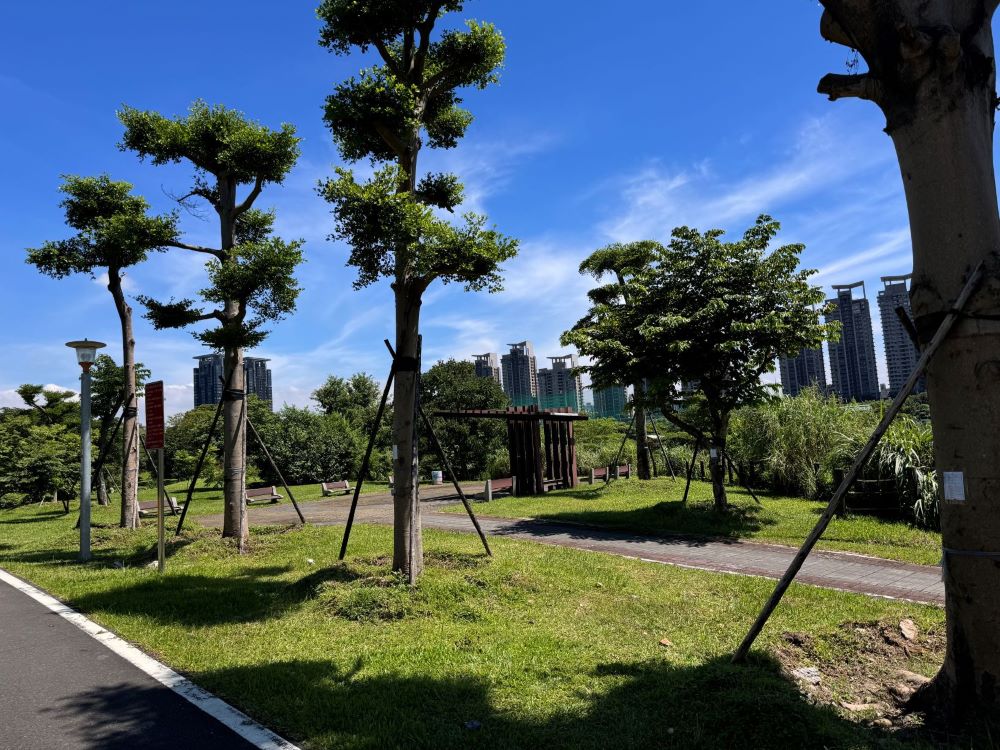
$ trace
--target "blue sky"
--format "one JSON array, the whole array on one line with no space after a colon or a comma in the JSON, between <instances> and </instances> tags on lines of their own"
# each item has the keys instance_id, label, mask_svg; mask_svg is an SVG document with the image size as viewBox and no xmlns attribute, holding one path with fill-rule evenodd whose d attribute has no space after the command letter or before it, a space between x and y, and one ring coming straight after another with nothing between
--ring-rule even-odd
<instances>
[{"instance_id":1,"label":"blue sky","mask_svg":"<svg viewBox=\"0 0 1000 750\"><path fill-rule=\"evenodd\" d=\"M611 240L665 239L680 224L740 232L762 211L782 221L781 241L805 243L804 266L820 269L817 284L867 281L880 350L876 298L880 275L909 272L911 264L905 205L891 142L875 105L856 101L828 102L814 91L822 74L845 69L847 51L820 40L818 2L774 0L764 3L670 3L636 0L612 6L556 0L536 4L472 0L464 16L496 22L508 41L508 57L500 85L465 97L476 119L458 150L423 154L422 168L455 171L466 183L468 208L486 212L499 229L522 240L520 256L506 265L506 292L474 295L436 282L426 294L422 315L425 362L502 349L505 343L531 338L540 357L562 353L557 337L585 311L588 281L576 272L581 258ZM24 248L67 235L58 205L60 173L101 174L132 182L160 211L171 208L170 194L183 194L191 173L185 167L154 167L116 149L122 131L114 113L122 103L177 116L196 98L233 107L270 126L291 121L303 139L301 160L284 185L268 188L256 205L276 208L281 234L307 240L297 314L278 324L255 354L272 358L276 400L302 405L325 376L365 370L382 379L388 363L381 341L393 331L392 300L387 283L353 292L345 245L327 240L333 219L313 188L341 162L321 119L321 105L333 86L367 63L363 56L336 57L318 46L314 2L246 0L57 3L8 3L0 51L0 92L7 112L0 125L0 155L7 170L0 191L5 220L0 223L0 321L0 405L17 403L12 389L24 381L75 387L79 371L63 342L85 336L106 341L119 358L117 318L108 290L90 278L50 281L24 263ZM137 357L167 384L167 411L185 410L192 404L191 366L201 346L185 331L157 332L137 320ZM192 295L204 284L203 257L179 250L157 256L128 275L129 292L163 297ZM211 222L184 216L189 241L212 242L216 233Z\"/></svg>"}]
</instances>

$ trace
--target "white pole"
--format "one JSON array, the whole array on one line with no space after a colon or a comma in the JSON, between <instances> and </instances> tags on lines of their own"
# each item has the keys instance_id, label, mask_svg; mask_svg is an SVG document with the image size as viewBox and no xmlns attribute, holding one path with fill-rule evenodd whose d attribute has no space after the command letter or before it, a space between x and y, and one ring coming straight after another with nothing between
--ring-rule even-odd
<instances>
[{"instance_id":1,"label":"white pole","mask_svg":"<svg viewBox=\"0 0 1000 750\"><path fill-rule=\"evenodd\" d=\"M84 366L81 378L81 496L80 523L80 546L79 561L84 562L91 560L91 377L88 363Z\"/></svg>"},{"instance_id":2,"label":"white pole","mask_svg":"<svg viewBox=\"0 0 1000 750\"><path fill-rule=\"evenodd\" d=\"M157 484L158 512L157 516L158 538L157 555L158 553L158 572L163 573L165 568L165 517L164 519L165 505L164 468L164 449L160 447L157 451Z\"/></svg>"}]
</instances>

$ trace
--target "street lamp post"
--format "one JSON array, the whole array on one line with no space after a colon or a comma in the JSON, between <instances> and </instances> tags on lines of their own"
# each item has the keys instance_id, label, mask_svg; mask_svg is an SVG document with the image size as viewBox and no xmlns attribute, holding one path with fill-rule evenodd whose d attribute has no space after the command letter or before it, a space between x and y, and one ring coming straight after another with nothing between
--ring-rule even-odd
<instances>
[{"instance_id":1,"label":"street lamp post","mask_svg":"<svg viewBox=\"0 0 1000 750\"><path fill-rule=\"evenodd\" d=\"M90 538L91 525L90 521L91 503L91 378L90 369L96 360L97 350L106 346L104 343L92 341L86 340L67 342L67 346L76 350L77 360L82 369L81 382L81 468L80 549L79 558L82 563L91 559Z\"/></svg>"}]
</instances>

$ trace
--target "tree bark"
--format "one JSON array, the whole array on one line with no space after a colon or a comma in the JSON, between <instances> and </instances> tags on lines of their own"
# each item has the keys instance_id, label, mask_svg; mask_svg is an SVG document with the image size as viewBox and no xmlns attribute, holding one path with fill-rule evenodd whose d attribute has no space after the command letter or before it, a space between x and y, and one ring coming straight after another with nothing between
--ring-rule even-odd
<instances>
[{"instance_id":1,"label":"tree bark","mask_svg":"<svg viewBox=\"0 0 1000 750\"><path fill-rule=\"evenodd\" d=\"M246 483L246 398L227 398L224 391L223 418L223 489L225 506L222 537L235 539L238 551L242 553L247 551L249 539L248 519L245 495ZM243 391L245 387L242 348L227 348L224 353L224 375L231 391Z\"/></svg>"},{"instance_id":2,"label":"tree bark","mask_svg":"<svg viewBox=\"0 0 1000 750\"><path fill-rule=\"evenodd\" d=\"M140 525L138 494L139 460L139 443L135 365L135 342L132 321L132 309L128 304L122 289L120 269L111 267L109 271L109 282L108 287L114 299L120 322L123 349L124 397L123 406L125 413L122 424L123 446L120 527L130 529L137 529Z\"/></svg>"},{"instance_id":3,"label":"tree bark","mask_svg":"<svg viewBox=\"0 0 1000 750\"><path fill-rule=\"evenodd\" d=\"M892 132L906 189L914 252L914 275L910 297L918 329L925 338L954 301L969 270L982 259L988 262L986 289L971 304L974 314L1000 314L1000 283L996 269L1000 235L992 151L992 90L967 94L957 109L925 118ZM1000 322L970 319L959 322L928 367L927 385L932 414L936 464L939 472L962 472L968 499L963 503L941 502L942 543L945 550L1000 552L1000 352ZM934 684L950 714L959 716L963 707L981 706L996 715L1000 701L1000 641L1000 563L995 559L946 553L946 601L948 641L945 663Z\"/></svg>"},{"instance_id":4,"label":"tree bark","mask_svg":"<svg viewBox=\"0 0 1000 750\"><path fill-rule=\"evenodd\" d=\"M417 580L423 568L422 530L419 500L419 463L416 427L419 373L419 317L421 302L420 288L414 289L409 283L396 284L395 295L396 323L396 373L393 398L393 432L394 454L393 460L394 522L393 569L402 572L411 584Z\"/></svg>"},{"instance_id":5,"label":"tree bark","mask_svg":"<svg viewBox=\"0 0 1000 750\"><path fill-rule=\"evenodd\" d=\"M636 444L637 448L636 468L638 479L647 480L651 478L651 465L646 424L645 399L645 392L642 382L637 382L633 387L633 406L635 413Z\"/></svg>"},{"instance_id":6,"label":"tree bark","mask_svg":"<svg viewBox=\"0 0 1000 750\"><path fill-rule=\"evenodd\" d=\"M1000 552L1000 337L1000 320L979 317L1000 315L1000 226L993 161L993 133L996 102L993 40L990 20L997 3L932 0L922 3L888 2L891 12L841 0L823 0L828 9L821 32L829 39L859 47L870 67L863 91L882 107L897 154L907 201L914 257L911 303L921 340L926 341L953 304L969 272L982 260L986 265L985 279L966 309L969 316L959 322L928 366L927 380L938 472L956 472L964 489L965 501L941 503L948 640L945 663L924 697L932 697L927 705L953 721L973 713L998 718L1000 707L1000 559L989 554ZM832 97L857 95L858 86L829 75L819 87Z\"/></svg>"},{"instance_id":7,"label":"tree bark","mask_svg":"<svg viewBox=\"0 0 1000 750\"><path fill-rule=\"evenodd\" d=\"M709 446L710 452L710 477L712 482L714 507L719 511L724 511L728 509L728 502L722 458L725 454L726 440L726 433L724 430L712 436Z\"/></svg>"},{"instance_id":8,"label":"tree bark","mask_svg":"<svg viewBox=\"0 0 1000 750\"><path fill-rule=\"evenodd\" d=\"M248 550L249 536L246 497L246 448L247 442L245 380L242 347L228 346L224 350L224 379L234 396L229 398L225 388L223 394L223 492L225 505L222 537L235 539L238 552L243 553ZM218 180L221 247L226 256L220 263L237 263L232 251L235 245L235 229L237 216L236 199L237 184L234 178L223 177ZM223 328L241 326L245 311L238 300L226 300L223 309ZM238 398L237 393L245 394Z\"/></svg>"}]
</instances>

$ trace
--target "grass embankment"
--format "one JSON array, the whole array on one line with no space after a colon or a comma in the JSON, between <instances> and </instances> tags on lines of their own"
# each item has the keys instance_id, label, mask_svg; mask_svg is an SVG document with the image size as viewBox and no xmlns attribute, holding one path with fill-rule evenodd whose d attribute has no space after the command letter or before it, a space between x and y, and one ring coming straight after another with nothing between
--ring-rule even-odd
<instances>
[{"instance_id":1,"label":"grass embankment","mask_svg":"<svg viewBox=\"0 0 1000 750\"><path fill-rule=\"evenodd\" d=\"M773 587L773 581L703 572L501 538L493 540L495 558L483 558L475 535L426 531L427 571L414 590L388 573L389 528L356 526L348 563L335 562L342 528L253 529L252 553L241 558L213 532L193 528L171 544L166 575L144 566L153 559L154 529L127 532L112 527L117 509L95 509L94 560L85 566L75 562L74 519L49 506L0 511L0 565L41 586L307 748L459 747L676 748L901 748L893 734L848 718L849 711L808 701L768 652L787 653L788 631L810 634L809 665L818 666L832 699L860 701L836 667L844 658L845 623L881 621L891 628L903 617L913 617L923 633L941 632L944 613L934 608L794 585L759 642L760 648L748 666L731 666L727 658ZM892 666L932 675L940 655L910 648Z\"/></svg>"},{"instance_id":2,"label":"grass embankment","mask_svg":"<svg viewBox=\"0 0 1000 750\"><path fill-rule=\"evenodd\" d=\"M727 491L732 508L724 514L713 510L711 483L693 481L687 507L681 504L684 488L683 480L657 479L644 482L633 479L581 486L577 489L556 491L537 497L501 498L477 507L479 513L486 515L566 521L651 534L686 533L798 546L813 529L826 503L756 492L762 504L758 506L743 488L729 487ZM834 519L817 545L819 549L846 551L920 564L938 564L941 553L940 534L924 530L903 522L881 520L867 515ZM452 512L465 512L460 506L446 509Z\"/></svg>"}]
</instances>

